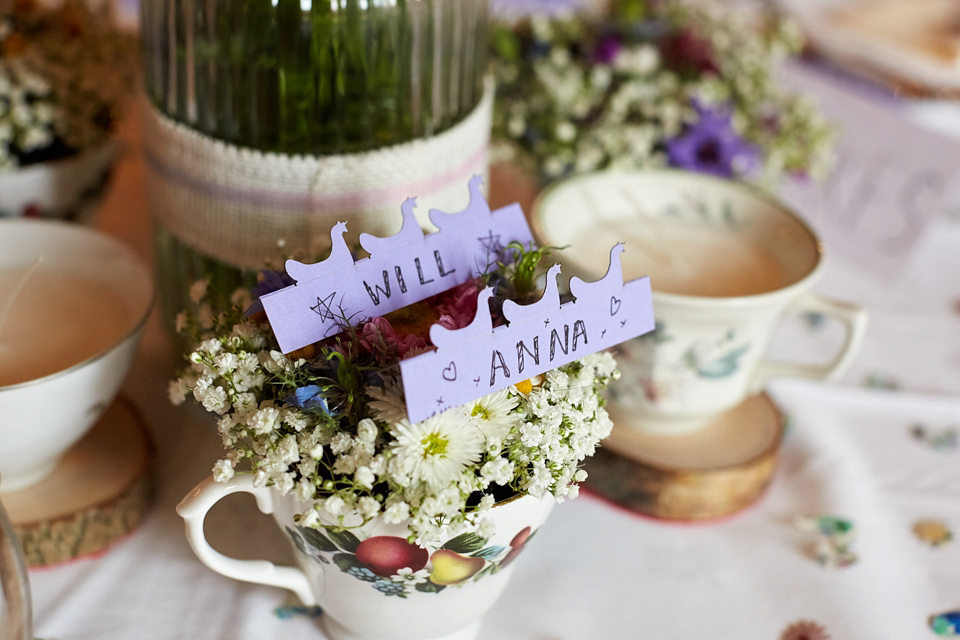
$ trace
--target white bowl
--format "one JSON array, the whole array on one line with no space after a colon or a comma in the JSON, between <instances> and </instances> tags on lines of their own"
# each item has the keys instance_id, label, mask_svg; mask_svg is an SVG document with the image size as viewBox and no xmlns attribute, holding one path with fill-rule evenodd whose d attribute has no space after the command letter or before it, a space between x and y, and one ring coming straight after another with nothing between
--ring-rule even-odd
<instances>
[{"instance_id":1,"label":"white bowl","mask_svg":"<svg viewBox=\"0 0 960 640\"><path fill-rule=\"evenodd\" d=\"M117 145L111 139L101 144L71 156L56 160L28 165L10 170L0 171L0 218L35 217L63 219L82 222L91 218L103 193L116 152Z\"/></svg>"},{"instance_id":2,"label":"white bowl","mask_svg":"<svg viewBox=\"0 0 960 640\"><path fill-rule=\"evenodd\" d=\"M0 271L27 270L40 254L45 256L39 270L69 273L106 287L114 296L124 319L113 344L79 362L71 363L63 369L42 377L0 387L0 493L22 489L41 480L55 468L58 459L87 432L114 398L130 366L151 308L154 296L151 272L134 251L119 241L94 229L57 221L14 219L0 221ZM63 317L64 324L70 322L70 317Z\"/></svg>"}]
</instances>

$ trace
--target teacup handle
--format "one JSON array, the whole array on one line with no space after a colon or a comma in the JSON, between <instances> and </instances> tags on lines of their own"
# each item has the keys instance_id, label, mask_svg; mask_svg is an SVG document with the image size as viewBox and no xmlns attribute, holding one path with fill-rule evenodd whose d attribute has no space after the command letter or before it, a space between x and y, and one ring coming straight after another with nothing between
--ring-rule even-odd
<instances>
[{"instance_id":1,"label":"teacup handle","mask_svg":"<svg viewBox=\"0 0 960 640\"><path fill-rule=\"evenodd\" d=\"M867 314L865 310L853 304L828 298L813 292L807 292L788 309L788 313L796 314L813 312L825 314L838 319L845 325L846 333L845 341L832 361L824 365L809 365L776 361L763 361L757 370L751 385L751 392L757 392L764 388L771 379L782 377L798 377L828 381L832 381L841 376L854 358L866 332Z\"/></svg>"},{"instance_id":2,"label":"teacup handle","mask_svg":"<svg viewBox=\"0 0 960 640\"><path fill-rule=\"evenodd\" d=\"M235 492L247 492L255 497L259 510L265 514L272 514L274 509L272 488L254 486L251 474L239 475L224 483L215 481L211 476L195 487L177 506L177 513L184 519L187 537L191 547L199 559L210 568L227 577L243 581L285 588L294 592L306 606L316 605L316 600L305 574L299 568L279 566L265 560L240 560L228 557L214 550L206 540L203 529L204 520L207 513L219 500Z\"/></svg>"}]
</instances>

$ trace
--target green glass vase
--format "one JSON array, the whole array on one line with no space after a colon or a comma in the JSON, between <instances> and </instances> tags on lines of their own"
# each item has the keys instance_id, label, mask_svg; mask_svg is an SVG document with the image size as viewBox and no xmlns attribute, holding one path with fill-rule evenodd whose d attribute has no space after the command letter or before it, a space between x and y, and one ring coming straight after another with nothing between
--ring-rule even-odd
<instances>
[{"instance_id":1,"label":"green glass vase","mask_svg":"<svg viewBox=\"0 0 960 640\"><path fill-rule=\"evenodd\" d=\"M252 283L258 260L304 249L288 221L302 204L304 215L323 217L310 228L331 227L341 213L350 213L363 224L362 188L356 198L327 198L323 187L310 194L312 206L295 199L282 202L283 184L268 199L260 171L255 176L258 187L245 190L228 180L220 182L214 164L251 150L253 162L297 163L304 159L347 158L346 168L336 167L350 180L350 158L437 137L456 128L478 110L484 98L487 42L487 0L141 0L142 61L147 110L160 124L145 132L148 167L155 180L166 183L149 195L156 225L155 243L161 305L168 323L186 304L190 283L208 277L213 293L226 297L238 286ZM249 210L230 218L232 202L238 211L255 201L260 207L255 233L283 243L274 256L236 256L229 251L230 236L205 238L250 218ZM211 198L219 198L217 218L189 230L193 206L202 218ZM269 223L270 211L283 208L286 227L272 230ZM403 153L384 156L384 162L403 162ZM184 190L176 198L164 196L163 188ZM278 182L286 179L278 169ZM186 190L197 191L195 200Z\"/></svg>"}]
</instances>

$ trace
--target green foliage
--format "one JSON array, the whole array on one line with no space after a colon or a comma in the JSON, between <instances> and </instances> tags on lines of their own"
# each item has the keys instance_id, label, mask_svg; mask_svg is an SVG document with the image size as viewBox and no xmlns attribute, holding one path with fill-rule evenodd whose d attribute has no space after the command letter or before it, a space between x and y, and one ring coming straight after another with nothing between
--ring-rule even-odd
<instances>
[{"instance_id":1,"label":"green foliage","mask_svg":"<svg viewBox=\"0 0 960 640\"><path fill-rule=\"evenodd\" d=\"M502 276L505 289L499 292L504 297L520 302L525 302L537 296L541 291L537 281L538 277L544 273L542 266L543 261L551 255L552 251L559 249L558 247L532 247L528 248L519 242L513 241L506 247L508 254L513 258L512 262L497 262L498 269Z\"/></svg>"},{"instance_id":2,"label":"green foliage","mask_svg":"<svg viewBox=\"0 0 960 640\"><path fill-rule=\"evenodd\" d=\"M474 553L481 550L488 540L472 532L468 532L457 536L444 544L442 548L447 549L462 554Z\"/></svg>"},{"instance_id":3,"label":"green foliage","mask_svg":"<svg viewBox=\"0 0 960 640\"><path fill-rule=\"evenodd\" d=\"M190 5L192 14L171 0L142 0L142 30L146 92L158 108L204 133L241 146L286 153L353 153L435 134L456 124L474 109L481 96L487 46L486 13L479 8L486 0L398 0L391 2L356 0L304 3L299 0L223 0ZM189 71L196 74L195 100L185 100L183 83L170 83L169 77L186 78ZM191 27L171 28L170 22ZM463 11L450 10L463 4Z\"/></svg>"},{"instance_id":4,"label":"green foliage","mask_svg":"<svg viewBox=\"0 0 960 640\"><path fill-rule=\"evenodd\" d=\"M508 548L501 546L489 546L481 549L471 554L472 557L478 557L491 560L499 556L505 552Z\"/></svg>"},{"instance_id":5,"label":"green foliage","mask_svg":"<svg viewBox=\"0 0 960 640\"><path fill-rule=\"evenodd\" d=\"M426 581L416 585L416 590L421 592L428 593L438 593L447 587L443 585L438 585L430 581Z\"/></svg>"},{"instance_id":6,"label":"green foliage","mask_svg":"<svg viewBox=\"0 0 960 640\"><path fill-rule=\"evenodd\" d=\"M326 537L322 533L316 529L304 527L298 527L299 530L306 542L316 549L322 551L329 552L333 552L338 550L337 546Z\"/></svg>"},{"instance_id":7,"label":"green foliage","mask_svg":"<svg viewBox=\"0 0 960 640\"><path fill-rule=\"evenodd\" d=\"M339 531L335 529L329 529L328 533L333 542L341 549L350 553L355 553L360 544L360 539L350 531L345 529Z\"/></svg>"}]
</instances>

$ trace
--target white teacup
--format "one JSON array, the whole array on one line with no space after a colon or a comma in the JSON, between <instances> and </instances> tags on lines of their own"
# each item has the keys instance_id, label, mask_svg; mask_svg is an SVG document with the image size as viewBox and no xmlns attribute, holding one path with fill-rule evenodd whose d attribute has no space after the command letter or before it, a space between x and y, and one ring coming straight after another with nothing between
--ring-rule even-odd
<instances>
[{"instance_id":1,"label":"white teacup","mask_svg":"<svg viewBox=\"0 0 960 640\"><path fill-rule=\"evenodd\" d=\"M196 487L178 506L178 513L184 518L189 542L200 560L210 568L233 579L285 588L295 592L306 606L319 604L324 614L320 623L330 640L473 640L479 633L482 618L506 587L517 557L551 512L556 500L549 494L539 499L524 495L495 505L489 513L497 528L491 539L470 531L450 539L439 548L425 549L406 542L409 531L404 523L387 525L379 515L365 523L357 513L346 516L344 530L331 525L338 519L323 513L320 528L299 527L294 518L309 506L291 494L282 495L273 487L255 487L250 473L221 484L210 478ZM253 493L260 511L272 514L278 526L286 532L293 547L297 567L280 567L263 560L237 560L220 554L209 545L204 534L205 515L221 498L236 492Z\"/></svg>"},{"instance_id":2,"label":"white teacup","mask_svg":"<svg viewBox=\"0 0 960 640\"><path fill-rule=\"evenodd\" d=\"M534 231L541 243L565 247L564 264L592 279L606 272L610 247L618 241L626 244L621 260L626 279L650 275L657 330L620 346L617 353L622 379L611 388L610 414L615 423L654 433L681 435L705 427L712 418L762 389L772 377L790 376L829 380L839 377L854 355L866 328L866 312L849 304L828 299L810 291L824 270L821 244L810 227L777 201L748 186L700 174L673 170L593 173L558 183L543 193L534 207ZM786 313L820 312L838 319L847 327L844 342L831 362L823 365L771 362L763 356L780 318Z\"/></svg>"},{"instance_id":3,"label":"white teacup","mask_svg":"<svg viewBox=\"0 0 960 640\"><path fill-rule=\"evenodd\" d=\"M0 443L0 493L27 488L52 472L60 456L84 435L114 398L129 368L152 305L153 293L151 273L134 251L121 242L93 229L61 222L19 219L0 221Z\"/></svg>"},{"instance_id":4,"label":"white teacup","mask_svg":"<svg viewBox=\"0 0 960 640\"><path fill-rule=\"evenodd\" d=\"M56 160L23 166L16 169L0 171L0 217L26 217L32 213L43 217L85 222L92 218L109 177L110 169L117 154L117 144L109 140L82 152Z\"/></svg>"}]
</instances>

